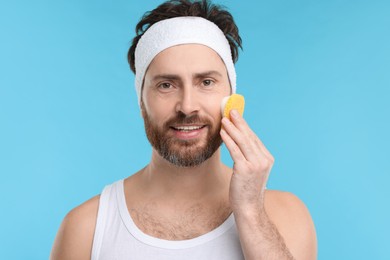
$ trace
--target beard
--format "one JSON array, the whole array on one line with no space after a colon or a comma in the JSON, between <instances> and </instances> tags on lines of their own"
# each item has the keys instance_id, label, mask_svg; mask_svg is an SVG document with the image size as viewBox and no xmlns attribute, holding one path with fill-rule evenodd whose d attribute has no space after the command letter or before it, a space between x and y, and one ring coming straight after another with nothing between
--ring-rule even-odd
<instances>
[{"instance_id":1,"label":"beard","mask_svg":"<svg viewBox=\"0 0 390 260\"><path fill-rule=\"evenodd\" d=\"M211 121L205 118L201 118L198 114L188 116L181 112L179 112L160 127L153 123L143 106L142 107L142 115L144 119L145 130L148 139L153 148L166 160L176 166L183 167L194 167L199 165L211 157L222 144L222 139L219 133L221 126L221 122L213 128L213 125ZM181 140L167 133L172 131L171 125L194 124L204 125L208 127L207 136L204 141L197 138L193 140Z\"/></svg>"}]
</instances>

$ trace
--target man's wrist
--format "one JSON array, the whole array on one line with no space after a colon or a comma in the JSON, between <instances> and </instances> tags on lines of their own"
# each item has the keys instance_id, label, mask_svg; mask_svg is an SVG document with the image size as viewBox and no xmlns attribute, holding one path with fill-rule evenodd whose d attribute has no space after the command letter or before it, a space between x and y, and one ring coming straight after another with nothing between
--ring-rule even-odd
<instances>
[{"instance_id":1,"label":"man's wrist","mask_svg":"<svg viewBox=\"0 0 390 260\"><path fill-rule=\"evenodd\" d=\"M234 215L237 220L241 220L246 222L249 223L257 222L266 221L268 220L268 216L266 212L263 204L258 203L253 205L248 205L237 207L233 210Z\"/></svg>"}]
</instances>

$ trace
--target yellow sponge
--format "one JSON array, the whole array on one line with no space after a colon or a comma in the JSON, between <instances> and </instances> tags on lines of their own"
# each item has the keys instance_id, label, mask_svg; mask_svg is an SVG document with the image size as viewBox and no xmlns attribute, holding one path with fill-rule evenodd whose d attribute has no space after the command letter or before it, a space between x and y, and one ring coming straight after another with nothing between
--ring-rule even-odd
<instances>
[{"instance_id":1,"label":"yellow sponge","mask_svg":"<svg viewBox=\"0 0 390 260\"><path fill-rule=\"evenodd\" d=\"M230 96L224 97L221 103L221 110L222 116L227 117L230 121L230 110L234 109L238 111L241 115L242 116L244 111L245 101L244 97L241 95L237 94L233 94Z\"/></svg>"}]
</instances>

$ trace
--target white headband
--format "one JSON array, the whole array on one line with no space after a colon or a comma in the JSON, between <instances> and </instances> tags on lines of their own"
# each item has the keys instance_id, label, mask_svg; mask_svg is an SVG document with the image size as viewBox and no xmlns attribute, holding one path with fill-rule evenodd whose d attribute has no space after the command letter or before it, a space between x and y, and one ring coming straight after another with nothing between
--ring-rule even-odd
<instances>
[{"instance_id":1,"label":"white headband","mask_svg":"<svg viewBox=\"0 0 390 260\"><path fill-rule=\"evenodd\" d=\"M201 44L209 47L219 54L225 64L233 93L236 91L236 75L229 43L223 32L219 28L216 24L206 19L199 17L178 17L162 20L152 25L144 34L140 39L135 50L135 70L136 68L135 85L139 106L141 98L141 89L146 71L153 58L162 51L168 48L176 45L193 43L197 44Z\"/></svg>"}]
</instances>

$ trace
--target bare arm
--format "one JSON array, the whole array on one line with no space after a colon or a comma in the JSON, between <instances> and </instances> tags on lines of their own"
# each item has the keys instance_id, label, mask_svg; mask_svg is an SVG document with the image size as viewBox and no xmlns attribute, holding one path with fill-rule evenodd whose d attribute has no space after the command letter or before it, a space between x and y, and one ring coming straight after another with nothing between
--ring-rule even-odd
<instances>
[{"instance_id":1,"label":"bare arm","mask_svg":"<svg viewBox=\"0 0 390 260\"><path fill-rule=\"evenodd\" d=\"M241 245L246 259L271 259L290 260L294 258L287 247L283 238L279 233L275 225L270 220L265 211L261 212L260 211L255 213L235 213L235 216L239 233Z\"/></svg>"},{"instance_id":2,"label":"bare arm","mask_svg":"<svg viewBox=\"0 0 390 260\"><path fill-rule=\"evenodd\" d=\"M246 259L286 259L309 260L317 259L317 242L314 224L306 207L295 195L286 192L272 191L266 191L265 200L265 210L262 211L258 210L251 211L247 210L241 213L237 212L235 216L240 238L244 253ZM261 209L260 205L257 209Z\"/></svg>"},{"instance_id":3,"label":"bare arm","mask_svg":"<svg viewBox=\"0 0 390 260\"><path fill-rule=\"evenodd\" d=\"M303 203L292 194L284 193L278 196L277 203L267 209L265 199L266 192L265 187L274 162L274 159L261 141L236 111L231 110L231 121L224 117L222 123L224 127L221 131L221 136L229 151L234 162L233 171L229 193L230 201L235 217L245 259L284 259L311 260L316 259L316 243L314 226L309 213ZM302 230L307 235L302 237Z\"/></svg>"},{"instance_id":4,"label":"bare arm","mask_svg":"<svg viewBox=\"0 0 390 260\"><path fill-rule=\"evenodd\" d=\"M50 257L50 260L87 260L91 259L91 251L97 215L99 196L96 196L69 212L64 219L60 227L54 242Z\"/></svg>"}]
</instances>

